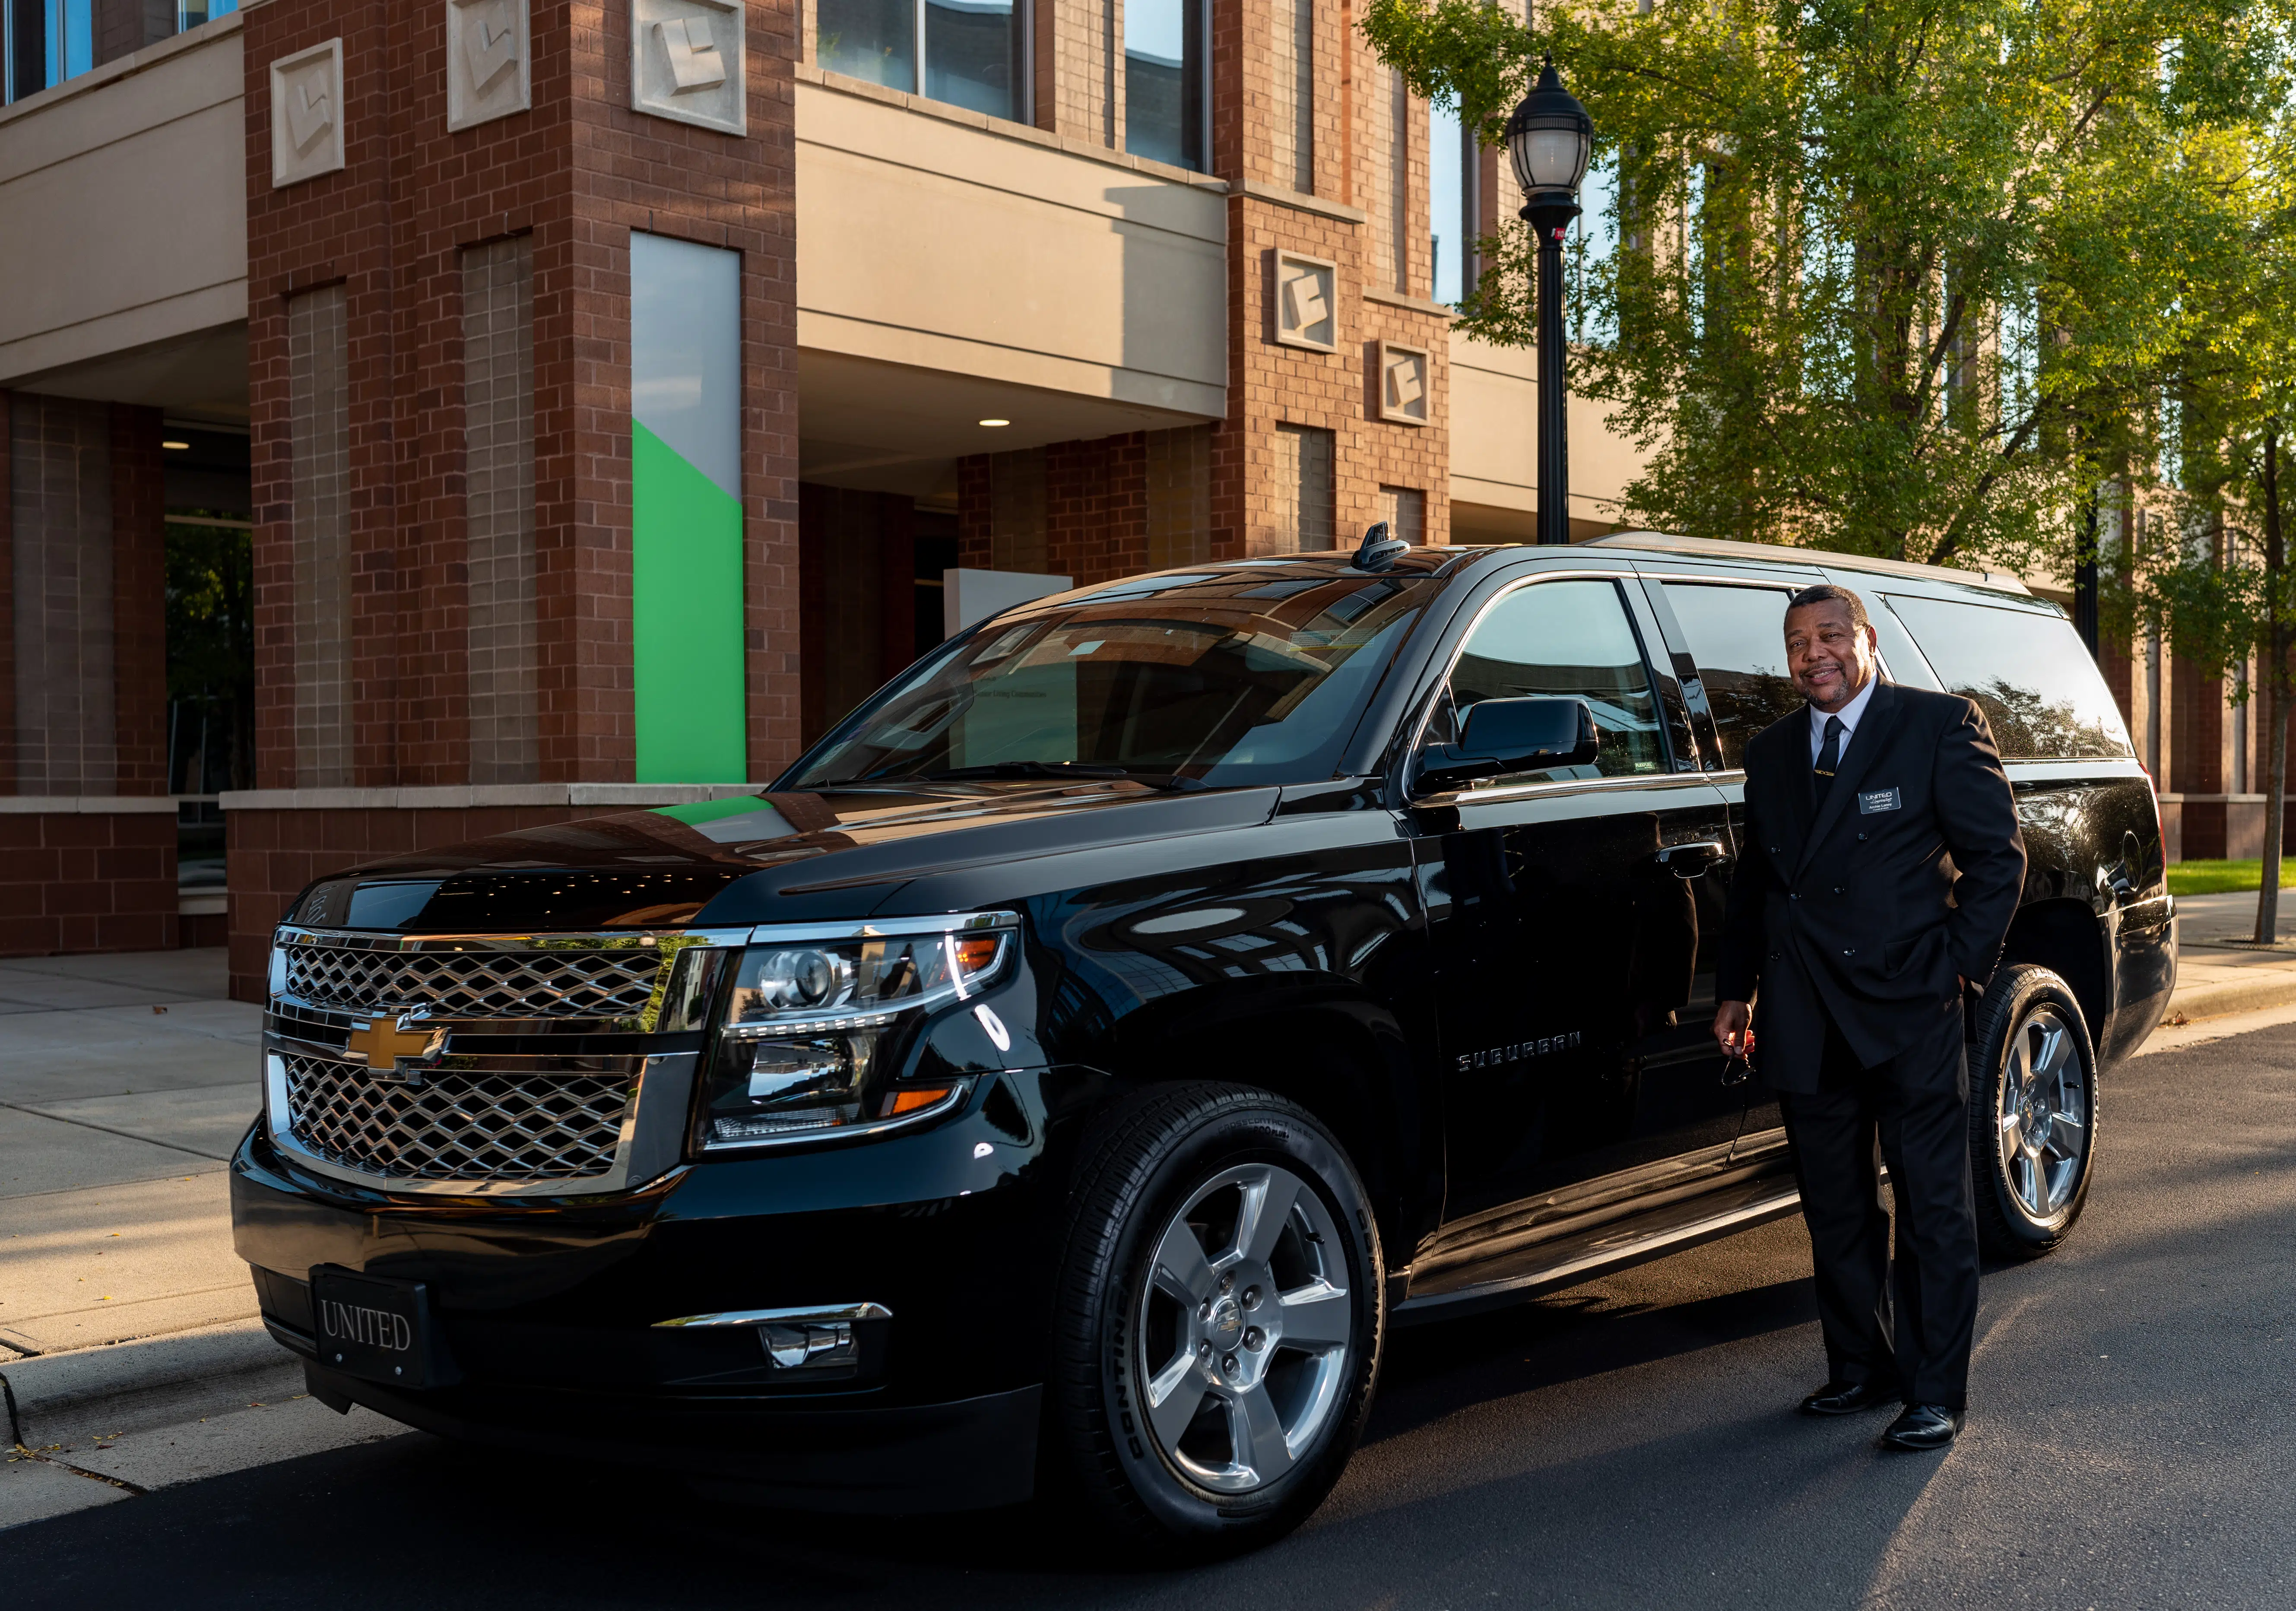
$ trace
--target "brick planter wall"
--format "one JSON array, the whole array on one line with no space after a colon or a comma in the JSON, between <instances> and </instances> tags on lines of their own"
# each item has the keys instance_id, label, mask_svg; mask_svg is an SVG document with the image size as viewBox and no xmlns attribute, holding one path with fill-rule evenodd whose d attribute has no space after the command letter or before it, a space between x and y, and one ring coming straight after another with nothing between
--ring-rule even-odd
<instances>
[{"instance_id":1,"label":"brick planter wall","mask_svg":"<svg viewBox=\"0 0 2296 1611\"><path fill-rule=\"evenodd\" d=\"M59 800L56 810L18 810L47 802L19 797L0 801L0 955L19 956L171 949L178 945L176 810L172 801L153 801L160 809L107 811Z\"/></svg>"}]
</instances>

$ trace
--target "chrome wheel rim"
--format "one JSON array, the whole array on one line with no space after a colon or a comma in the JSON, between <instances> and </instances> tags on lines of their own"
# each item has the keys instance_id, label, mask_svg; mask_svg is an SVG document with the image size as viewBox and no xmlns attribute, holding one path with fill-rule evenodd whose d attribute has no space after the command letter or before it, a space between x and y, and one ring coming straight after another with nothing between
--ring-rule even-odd
<instances>
[{"instance_id":1,"label":"chrome wheel rim","mask_svg":"<svg viewBox=\"0 0 2296 1611\"><path fill-rule=\"evenodd\" d=\"M1298 1175L1278 1165L1248 1164L1226 1170L1198 1188L1160 1231L1138 1300L1131 1349L1147 1428L1165 1459L1195 1484L1225 1494L1247 1493L1282 1478L1331 1421L1342 1396L1353 1337L1353 1311L1339 1230L1322 1196Z\"/></svg>"},{"instance_id":2,"label":"chrome wheel rim","mask_svg":"<svg viewBox=\"0 0 2296 1611\"><path fill-rule=\"evenodd\" d=\"M2000 1084L1997 1119L2000 1163L2006 1186L2028 1219L2045 1224L2061 1213L2074 1194L2087 1160L2091 1093L2071 1027L2058 1007L2046 1003L2030 1010L2019 1023L2010 1040Z\"/></svg>"}]
</instances>

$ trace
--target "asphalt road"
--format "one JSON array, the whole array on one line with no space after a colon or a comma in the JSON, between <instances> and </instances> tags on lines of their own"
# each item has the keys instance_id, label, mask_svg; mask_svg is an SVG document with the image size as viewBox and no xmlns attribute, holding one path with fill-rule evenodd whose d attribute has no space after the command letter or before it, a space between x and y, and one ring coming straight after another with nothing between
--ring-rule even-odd
<instances>
[{"instance_id":1,"label":"asphalt road","mask_svg":"<svg viewBox=\"0 0 2296 1611\"><path fill-rule=\"evenodd\" d=\"M415 1434L259 1468L20 1528L0 1537L0 1584L11 1611L57 1607L2202 1607L2296 1606L2296 1452L2289 1406L2296 1307L2296 1024L2133 1061L2104 1085L2100 1173L2079 1235L2054 1258L1987 1273L1968 1430L1949 1456L1883 1455L1871 1445L1885 1418L1810 1423L1789 1409L1823 1375L1799 1222L1782 1223L1496 1317L1399 1336L1371 1432L1334 1498L1293 1538L1249 1559L1177 1573L1111 1573L1075 1539L1029 1512L912 1522L790 1517L697 1500L674 1479L612 1463L608 1426L594 1467L472 1453Z\"/></svg>"}]
</instances>

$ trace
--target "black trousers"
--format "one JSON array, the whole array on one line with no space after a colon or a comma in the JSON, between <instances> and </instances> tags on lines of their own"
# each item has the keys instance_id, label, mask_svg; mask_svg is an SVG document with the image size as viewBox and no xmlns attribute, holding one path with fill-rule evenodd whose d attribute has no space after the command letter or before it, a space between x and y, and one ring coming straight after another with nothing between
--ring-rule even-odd
<instances>
[{"instance_id":1,"label":"black trousers","mask_svg":"<svg viewBox=\"0 0 2296 1611\"><path fill-rule=\"evenodd\" d=\"M1967 1124L1968 1080L1960 1011L1956 1003L1921 1040L1878 1066L1864 1068L1830 1022L1818 1092L1779 1094L1808 1229L1830 1380L1895 1384L1906 1402L1964 1409L1978 1295L1979 1262ZM1891 1271L1890 1218L1877 1197L1876 1151L1888 1166L1897 1219L1895 1270Z\"/></svg>"}]
</instances>

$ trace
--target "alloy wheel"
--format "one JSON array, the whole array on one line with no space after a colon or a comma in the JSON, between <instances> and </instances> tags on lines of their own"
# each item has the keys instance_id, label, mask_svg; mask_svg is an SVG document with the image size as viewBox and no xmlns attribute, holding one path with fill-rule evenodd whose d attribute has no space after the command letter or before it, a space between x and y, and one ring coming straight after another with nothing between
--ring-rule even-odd
<instances>
[{"instance_id":1,"label":"alloy wheel","mask_svg":"<svg viewBox=\"0 0 2296 1611\"><path fill-rule=\"evenodd\" d=\"M2036 1223L2046 1223L2071 1201L2086 1164L2092 1095L2071 1029L2054 1004L2038 1003L2019 1022L2008 1043L1999 1089L1998 1127L2000 1163L2005 1182L2023 1213Z\"/></svg>"},{"instance_id":2,"label":"alloy wheel","mask_svg":"<svg viewBox=\"0 0 2296 1611\"><path fill-rule=\"evenodd\" d=\"M1341 1237L1321 1194L1285 1167L1257 1163L1226 1169L1196 1189L1162 1230L1144 1279L1132 1351L1149 1428L1163 1457L1190 1481L1227 1495L1254 1492L1283 1476L1331 1421L1344 1394L1355 1325Z\"/></svg>"}]
</instances>

